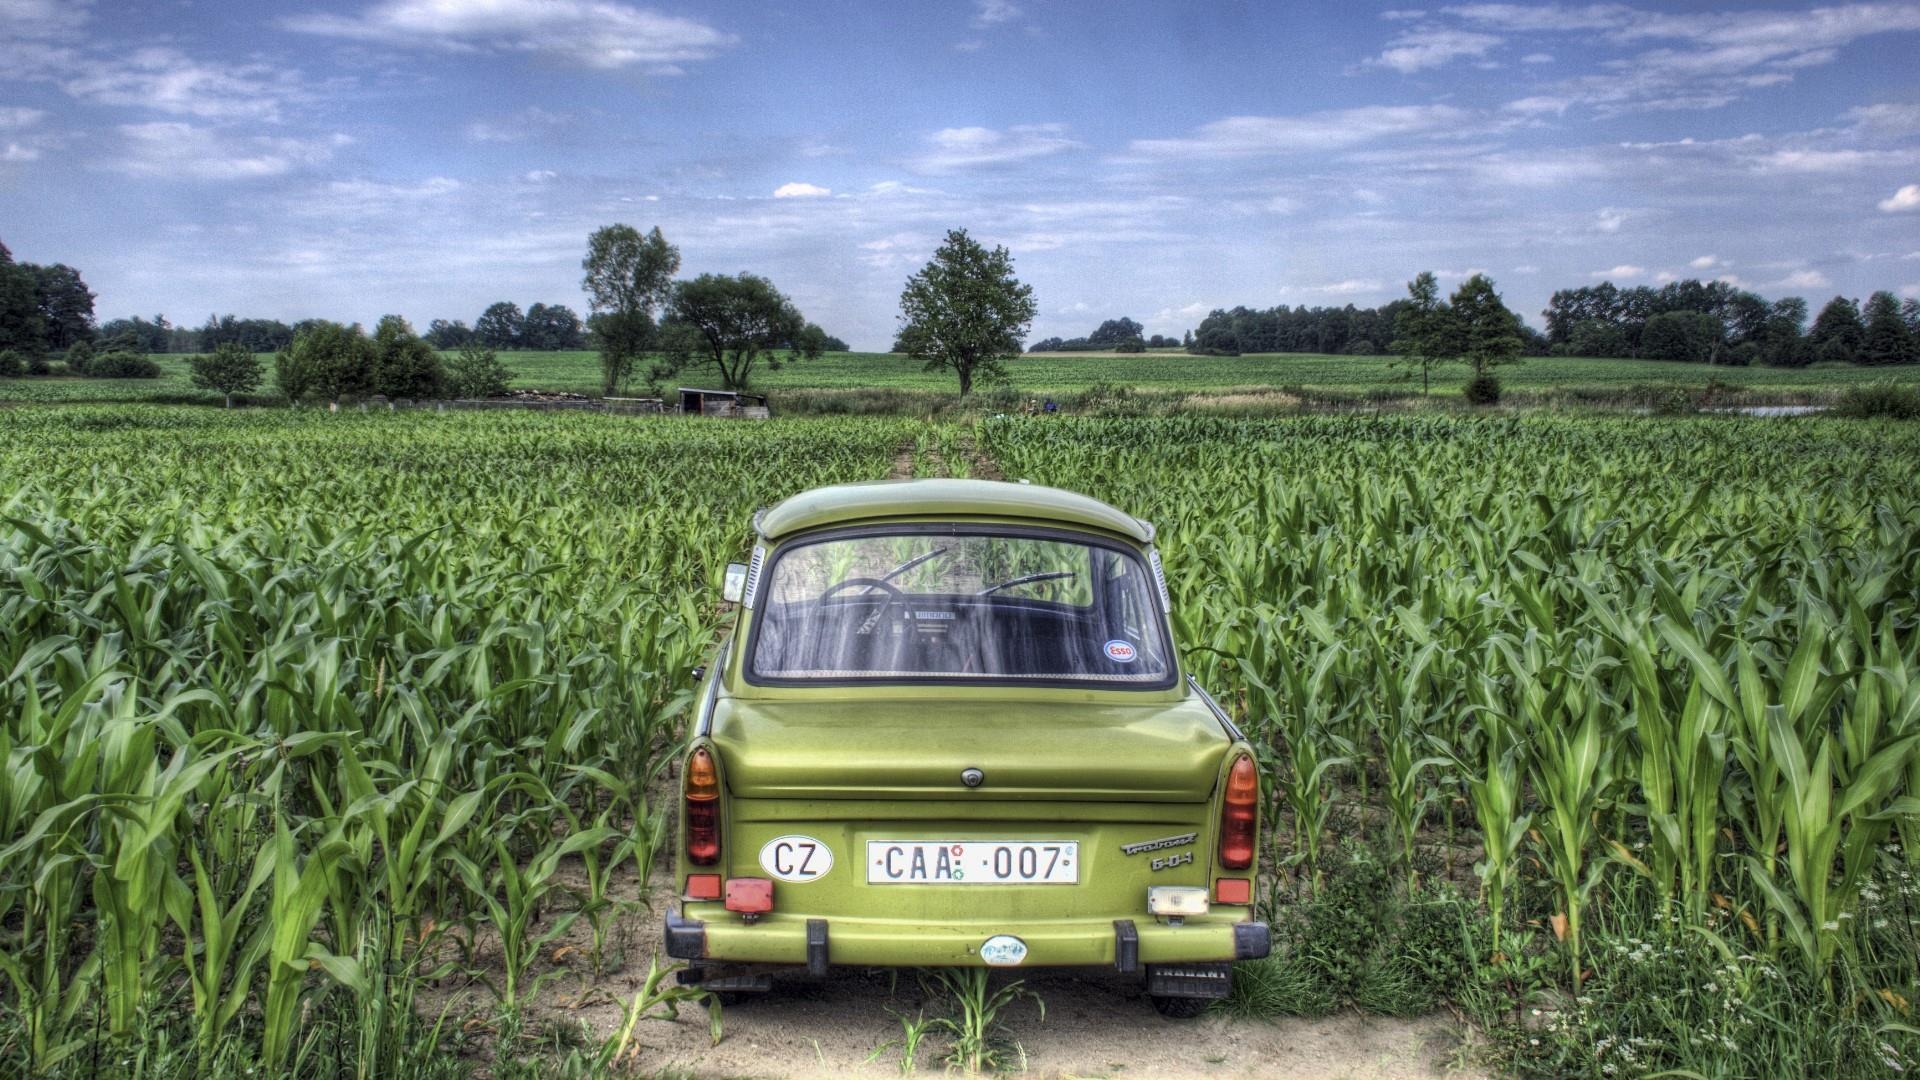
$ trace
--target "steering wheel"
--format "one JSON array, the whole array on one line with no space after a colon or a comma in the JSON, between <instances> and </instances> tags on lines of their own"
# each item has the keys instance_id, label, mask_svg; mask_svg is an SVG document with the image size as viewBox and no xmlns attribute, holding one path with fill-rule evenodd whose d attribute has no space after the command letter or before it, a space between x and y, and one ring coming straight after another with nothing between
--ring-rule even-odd
<instances>
[{"instance_id":1,"label":"steering wheel","mask_svg":"<svg viewBox=\"0 0 1920 1080\"><path fill-rule=\"evenodd\" d=\"M823 592L817 603L822 604L840 591L850 588L863 586L880 589L884 595L881 601L854 632L858 636L869 636L894 601L904 595L902 590L879 578L863 577L850 577L834 584Z\"/></svg>"},{"instance_id":2,"label":"steering wheel","mask_svg":"<svg viewBox=\"0 0 1920 1080\"><path fill-rule=\"evenodd\" d=\"M902 595L902 590L881 579L869 577L850 577L837 582L828 588L819 596L819 601L825 601L844 589L861 586L880 589L889 595L889 601Z\"/></svg>"}]
</instances>

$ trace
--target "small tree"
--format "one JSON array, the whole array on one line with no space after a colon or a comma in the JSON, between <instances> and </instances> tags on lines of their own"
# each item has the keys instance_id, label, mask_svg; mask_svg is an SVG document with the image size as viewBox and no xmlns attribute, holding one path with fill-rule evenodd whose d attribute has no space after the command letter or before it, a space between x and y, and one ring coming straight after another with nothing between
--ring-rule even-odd
<instances>
[{"instance_id":1,"label":"small tree","mask_svg":"<svg viewBox=\"0 0 1920 1080\"><path fill-rule=\"evenodd\" d=\"M654 330L653 313L668 296L680 264L679 250L666 240L657 226L644 236L631 226L619 223L598 229L589 236L589 250L583 262L583 288L590 298L590 322L601 357L603 394L612 395L628 380L635 362L649 344Z\"/></svg>"},{"instance_id":2,"label":"small tree","mask_svg":"<svg viewBox=\"0 0 1920 1080\"><path fill-rule=\"evenodd\" d=\"M1465 391L1469 401L1476 404L1490 404L1498 402L1501 390L1494 368L1518 361L1523 347L1519 318L1506 307L1495 290L1493 282L1483 274L1475 274L1462 283L1449 300L1461 359L1470 366L1474 374Z\"/></svg>"},{"instance_id":3,"label":"small tree","mask_svg":"<svg viewBox=\"0 0 1920 1080\"><path fill-rule=\"evenodd\" d=\"M1416 368L1421 376L1423 396L1429 393L1431 369L1437 364L1448 361L1459 354L1458 332L1451 310L1439 300L1436 276L1431 271L1422 271L1408 284L1409 300L1396 316L1394 350L1401 358L1397 365L1407 368L1408 378Z\"/></svg>"},{"instance_id":4,"label":"small tree","mask_svg":"<svg viewBox=\"0 0 1920 1080\"><path fill-rule=\"evenodd\" d=\"M1864 309L1865 327L1860 354L1861 363L1878 365L1908 363L1918 359L1911 333L1902 317L1899 300L1891 292L1879 291L1871 295Z\"/></svg>"},{"instance_id":5,"label":"small tree","mask_svg":"<svg viewBox=\"0 0 1920 1080\"><path fill-rule=\"evenodd\" d=\"M429 344L416 335L408 322L398 314L383 317L377 325L374 340L374 367L371 389L390 398L427 399L438 397L443 389L445 373L438 354Z\"/></svg>"},{"instance_id":6,"label":"small tree","mask_svg":"<svg viewBox=\"0 0 1920 1080\"><path fill-rule=\"evenodd\" d=\"M88 368L95 351L91 342L83 338L74 342L67 350L65 360L68 371L73 374L84 375L88 373Z\"/></svg>"},{"instance_id":7,"label":"small tree","mask_svg":"<svg viewBox=\"0 0 1920 1080\"><path fill-rule=\"evenodd\" d=\"M211 353L193 357L190 361L193 385L198 388L221 392L225 397L225 407L232 408L234 394L251 392L259 386L263 378L263 366L255 355L237 343L227 343L219 346Z\"/></svg>"},{"instance_id":8,"label":"small tree","mask_svg":"<svg viewBox=\"0 0 1920 1080\"><path fill-rule=\"evenodd\" d=\"M763 358L768 369L778 369L785 361L818 357L825 334L807 322L794 305L765 278L744 272L736 277L708 274L675 284L661 328L668 373L690 366L709 366L717 371L726 390L748 389L754 368Z\"/></svg>"},{"instance_id":9,"label":"small tree","mask_svg":"<svg viewBox=\"0 0 1920 1080\"><path fill-rule=\"evenodd\" d=\"M1003 361L1019 355L1023 338L1038 309L1031 288L1013 277L1011 257L1003 246L987 251L962 229L951 230L929 263L907 281L901 300L899 347L914 359L924 362L927 371L951 370L958 376L961 396L969 394L975 381L1005 377Z\"/></svg>"},{"instance_id":10,"label":"small tree","mask_svg":"<svg viewBox=\"0 0 1920 1080\"><path fill-rule=\"evenodd\" d=\"M335 402L366 393L371 385L374 362L374 347L358 325L348 326L324 320L313 320L304 324L292 343L275 358L276 385L292 405L311 398Z\"/></svg>"},{"instance_id":11,"label":"small tree","mask_svg":"<svg viewBox=\"0 0 1920 1080\"><path fill-rule=\"evenodd\" d=\"M19 377L25 375L27 368L26 363L16 351L9 349L0 349L0 377Z\"/></svg>"},{"instance_id":12,"label":"small tree","mask_svg":"<svg viewBox=\"0 0 1920 1080\"><path fill-rule=\"evenodd\" d=\"M474 341L464 343L447 364L447 383L449 390L456 398L474 400L504 395L514 374L500 362L495 351Z\"/></svg>"}]
</instances>

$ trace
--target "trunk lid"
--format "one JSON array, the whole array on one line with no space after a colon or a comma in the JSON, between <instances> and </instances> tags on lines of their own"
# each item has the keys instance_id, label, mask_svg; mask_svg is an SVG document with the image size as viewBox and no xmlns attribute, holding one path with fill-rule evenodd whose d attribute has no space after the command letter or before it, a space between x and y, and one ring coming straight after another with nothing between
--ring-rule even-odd
<instances>
[{"instance_id":1,"label":"trunk lid","mask_svg":"<svg viewBox=\"0 0 1920 1080\"><path fill-rule=\"evenodd\" d=\"M1041 701L975 702L877 699L833 702L749 701L723 696L715 705L711 728L730 794L736 798L1194 803L1210 799L1230 740L1213 714L1198 699L1137 705L1073 703L1060 708ZM960 777L969 768L986 774L978 788L968 788Z\"/></svg>"}]
</instances>

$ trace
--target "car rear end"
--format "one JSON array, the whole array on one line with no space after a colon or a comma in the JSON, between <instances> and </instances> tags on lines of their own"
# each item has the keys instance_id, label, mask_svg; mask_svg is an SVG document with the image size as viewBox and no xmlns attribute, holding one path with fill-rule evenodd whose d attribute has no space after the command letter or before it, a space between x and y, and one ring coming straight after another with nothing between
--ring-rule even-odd
<instances>
[{"instance_id":1,"label":"car rear end","mask_svg":"<svg viewBox=\"0 0 1920 1080\"><path fill-rule=\"evenodd\" d=\"M1269 930L1253 916L1260 793L1250 747L1215 704L1178 672L1148 551L1137 539L1003 522L911 523L798 537L756 557L759 589L749 589L741 630L711 674L683 765L676 910L667 917L668 954L689 961L703 985L722 990L761 990L782 966L824 973L831 966L1096 967L1141 974L1163 1012L1227 993L1232 962L1267 955Z\"/></svg>"}]
</instances>

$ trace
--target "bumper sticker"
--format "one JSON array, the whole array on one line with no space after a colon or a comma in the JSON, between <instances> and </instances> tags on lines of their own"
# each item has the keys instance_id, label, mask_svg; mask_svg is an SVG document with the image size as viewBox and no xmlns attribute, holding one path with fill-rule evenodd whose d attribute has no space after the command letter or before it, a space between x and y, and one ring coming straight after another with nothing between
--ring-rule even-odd
<instances>
[{"instance_id":1,"label":"bumper sticker","mask_svg":"<svg viewBox=\"0 0 1920 1080\"><path fill-rule=\"evenodd\" d=\"M1131 663L1136 659L1137 653L1136 647L1130 642L1119 639L1113 639L1105 643L1104 650L1109 659L1117 663Z\"/></svg>"},{"instance_id":2,"label":"bumper sticker","mask_svg":"<svg viewBox=\"0 0 1920 1080\"><path fill-rule=\"evenodd\" d=\"M782 881L797 883L811 882L825 875L833 866L833 855L827 844L813 837L801 835L785 835L769 840L761 849L759 859L761 867L771 876Z\"/></svg>"},{"instance_id":3,"label":"bumper sticker","mask_svg":"<svg viewBox=\"0 0 1920 1080\"><path fill-rule=\"evenodd\" d=\"M1021 965L1026 958L1028 950L1026 944L1020 938L1010 935L997 935L990 938L982 944L979 951L982 959L987 965L997 967L1009 967Z\"/></svg>"}]
</instances>

